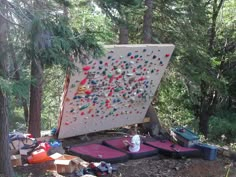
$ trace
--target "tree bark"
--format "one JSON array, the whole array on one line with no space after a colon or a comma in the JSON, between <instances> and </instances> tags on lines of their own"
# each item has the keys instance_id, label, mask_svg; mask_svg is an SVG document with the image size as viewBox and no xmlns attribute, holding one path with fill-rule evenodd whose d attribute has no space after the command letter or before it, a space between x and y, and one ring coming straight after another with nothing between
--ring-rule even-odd
<instances>
[{"instance_id":1,"label":"tree bark","mask_svg":"<svg viewBox=\"0 0 236 177\"><path fill-rule=\"evenodd\" d=\"M211 89L209 84L207 84L203 79L200 86L201 88L201 94L200 107L199 105L200 110L197 110L199 119L199 130L207 139L209 128L209 120L211 116L212 116L218 100L218 94L216 90ZM214 0L213 5L212 18L212 22L210 30L209 39L209 46L208 51L211 56L214 52L214 46L216 35L216 25L218 16L221 8L222 8L224 0L219 0L218 4L218 0ZM222 71L221 71L224 64L224 57L221 61L221 65L217 76L216 79L219 79L220 76Z\"/></svg>"},{"instance_id":2,"label":"tree bark","mask_svg":"<svg viewBox=\"0 0 236 177\"><path fill-rule=\"evenodd\" d=\"M145 12L143 19L143 43L148 44L152 43L152 28L153 10L153 0L145 0L145 6L147 6L147 10ZM158 135L160 131L161 127L161 125L158 118L157 113L151 103L150 105L145 116L150 118L150 122L148 123L144 123L143 126L152 136Z\"/></svg>"},{"instance_id":3,"label":"tree bark","mask_svg":"<svg viewBox=\"0 0 236 177\"><path fill-rule=\"evenodd\" d=\"M8 103L7 96L4 92L0 86L0 122L1 120L0 127L0 176L9 177L13 177L15 176L11 163L10 156L10 152L8 138L9 131L8 116ZM6 66L7 60L7 52L6 54L7 48L7 23L3 17L1 15L5 15L7 14L6 5L4 0L0 0L1 8L0 23L0 57L1 55L0 62L0 77L7 78L7 64Z\"/></svg>"},{"instance_id":4,"label":"tree bark","mask_svg":"<svg viewBox=\"0 0 236 177\"><path fill-rule=\"evenodd\" d=\"M35 59L31 61L31 79L32 81L30 89L30 105L29 118L29 122L28 133L30 133L35 137L40 137L41 125L41 113L42 95L42 86L43 78L42 80L43 74L43 69L40 61Z\"/></svg>"},{"instance_id":5,"label":"tree bark","mask_svg":"<svg viewBox=\"0 0 236 177\"><path fill-rule=\"evenodd\" d=\"M204 112L202 111L199 118L200 118L199 121L199 130L204 136L206 138L208 137L209 129L209 120L210 116L208 112L209 111L204 111Z\"/></svg>"},{"instance_id":6,"label":"tree bark","mask_svg":"<svg viewBox=\"0 0 236 177\"><path fill-rule=\"evenodd\" d=\"M218 0L214 0L213 5L212 20L212 22L210 30L209 45L209 52L213 52L212 51L214 47L214 43L216 35L216 26L217 18L219 14L221 8L222 8L224 1L225 0L220 0L219 5L218 2L217 4Z\"/></svg>"},{"instance_id":7,"label":"tree bark","mask_svg":"<svg viewBox=\"0 0 236 177\"><path fill-rule=\"evenodd\" d=\"M145 12L143 22L143 42L146 43L151 43L152 39L152 27L153 11L153 0L145 0L145 6L147 6L147 10Z\"/></svg>"},{"instance_id":8,"label":"tree bark","mask_svg":"<svg viewBox=\"0 0 236 177\"><path fill-rule=\"evenodd\" d=\"M128 44L128 25L126 24L121 24L119 28L119 44Z\"/></svg>"}]
</instances>

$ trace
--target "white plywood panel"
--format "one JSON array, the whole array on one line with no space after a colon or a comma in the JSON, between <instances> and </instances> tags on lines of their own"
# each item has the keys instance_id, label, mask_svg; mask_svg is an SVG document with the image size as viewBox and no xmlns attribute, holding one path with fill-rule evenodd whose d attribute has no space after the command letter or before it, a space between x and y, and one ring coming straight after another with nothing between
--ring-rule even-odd
<instances>
[{"instance_id":1,"label":"white plywood panel","mask_svg":"<svg viewBox=\"0 0 236 177\"><path fill-rule=\"evenodd\" d=\"M74 73L70 78L67 89L64 96L59 126L59 138L65 138L109 129L142 122L156 90L167 66L172 53L174 49L174 45L168 44L154 45L145 45L119 45L105 46L106 50L105 56L98 59L92 59L91 57L85 66L80 63L76 63L81 72Z\"/></svg>"}]
</instances>

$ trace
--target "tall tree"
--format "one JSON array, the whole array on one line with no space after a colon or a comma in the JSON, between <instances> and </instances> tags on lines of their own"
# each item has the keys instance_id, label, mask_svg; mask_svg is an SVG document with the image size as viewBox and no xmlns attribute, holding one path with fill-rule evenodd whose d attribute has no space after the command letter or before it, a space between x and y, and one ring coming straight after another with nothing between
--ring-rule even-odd
<instances>
[{"instance_id":1,"label":"tall tree","mask_svg":"<svg viewBox=\"0 0 236 177\"><path fill-rule=\"evenodd\" d=\"M197 114L199 118L199 131L203 133L205 137L207 137L209 132L209 121L210 117L214 114L218 100L218 93L217 88L212 88L211 84L208 80L202 79L200 85L201 92L200 103L199 109L197 110ZM209 44L208 52L210 57L216 57L215 47L217 19L220 11L223 6L224 0L215 0L212 2L211 23L209 34ZM218 71L215 72L217 73L214 77L219 80L221 76L220 77L220 73L225 62L225 57L222 56L220 60L220 65L221 65Z\"/></svg>"},{"instance_id":2,"label":"tall tree","mask_svg":"<svg viewBox=\"0 0 236 177\"><path fill-rule=\"evenodd\" d=\"M152 27L153 11L153 0L145 0L145 5L147 9L146 10L144 14L143 21L143 42L146 43L151 43L152 39Z\"/></svg>"},{"instance_id":3,"label":"tall tree","mask_svg":"<svg viewBox=\"0 0 236 177\"><path fill-rule=\"evenodd\" d=\"M119 30L119 44L128 44L129 42L129 32L130 24L129 19L131 15L132 14L136 14L141 7L142 0L129 0L131 1L123 0L116 1L110 0L105 1L101 0L97 0L98 5L99 5L104 12L111 18L116 25Z\"/></svg>"},{"instance_id":4,"label":"tall tree","mask_svg":"<svg viewBox=\"0 0 236 177\"><path fill-rule=\"evenodd\" d=\"M152 43L152 28L153 10L153 0L145 0L146 11L144 12L143 21L143 42L144 44L148 44ZM147 128L149 132L153 135L158 135L160 130L160 123L158 118L157 113L151 102L151 104L150 103L149 107L145 116L145 117L149 117L151 120L151 122L147 124Z\"/></svg>"},{"instance_id":5,"label":"tall tree","mask_svg":"<svg viewBox=\"0 0 236 177\"><path fill-rule=\"evenodd\" d=\"M28 59L31 60L31 73L32 79L30 103L29 133L30 132L36 137L40 136L40 131L41 127L40 120L41 122L42 91L42 87L43 69L50 67L54 65L61 65L64 70L68 69L68 66L71 70L76 69L73 63L70 59L71 55L72 55L76 58L80 56L85 52L87 52L94 56L97 55L97 56L101 54L101 48L96 41L93 34L88 31L84 30L79 33L77 29L71 27L68 21L66 14L61 14L55 6L48 8L48 4L41 3L36 7L43 7L48 9L50 13L43 11L35 10L34 14L32 14L32 23L30 31L28 36L29 38L29 42L27 46ZM62 5L63 9L65 9L65 4Z\"/></svg>"},{"instance_id":6,"label":"tall tree","mask_svg":"<svg viewBox=\"0 0 236 177\"><path fill-rule=\"evenodd\" d=\"M41 114L42 98L42 94L43 74L43 67L40 60L39 60L35 58L31 61L31 78L32 82L30 88L30 102L28 130L28 132L32 134L35 137L39 137L41 136L40 131L41 133Z\"/></svg>"},{"instance_id":7,"label":"tall tree","mask_svg":"<svg viewBox=\"0 0 236 177\"><path fill-rule=\"evenodd\" d=\"M0 174L2 174L6 177L14 177L14 172L12 168L10 158L10 154L8 138L9 129L8 118L8 101L7 92L8 91L4 90L4 87L7 82L8 77L7 75L8 69L7 71L8 63L8 57L7 50L8 52L7 37L7 18L6 20L7 14L7 2L4 0L0 0L1 11L0 18L0 69L0 79L2 83L0 85L0 121L1 119L0 128L0 159L2 159L0 163Z\"/></svg>"},{"instance_id":8,"label":"tall tree","mask_svg":"<svg viewBox=\"0 0 236 177\"><path fill-rule=\"evenodd\" d=\"M36 54L35 56L31 56L31 77L30 96L30 100L29 115L28 132L32 134L35 137L40 137L41 135L41 114L42 98L42 94L43 74L43 65L40 59ZM42 4L37 1L35 1L34 3L33 1L32 7L34 8L34 12L36 12L36 11L43 3ZM35 45L40 40L38 36L38 38L34 38L33 36L32 40L36 40L32 43ZM40 46L38 46L38 47L40 51ZM37 13L33 14L36 15L36 14Z\"/></svg>"}]
</instances>

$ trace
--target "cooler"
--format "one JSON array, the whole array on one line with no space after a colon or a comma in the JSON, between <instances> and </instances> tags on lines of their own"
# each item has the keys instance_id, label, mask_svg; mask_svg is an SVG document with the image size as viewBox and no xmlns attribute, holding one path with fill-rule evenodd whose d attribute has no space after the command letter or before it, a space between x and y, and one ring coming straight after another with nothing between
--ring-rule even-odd
<instances>
[{"instance_id":1,"label":"cooler","mask_svg":"<svg viewBox=\"0 0 236 177\"><path fill-rule=\"evenodd\" d=\"M202 153L204 159L207 160L215 160L217 156L217 147L206 144L200 143L198 144L196 144L195 147L199 149Z\"/></svg>"},{"instance_id":2,"label":"cooler","mask_svg":"<svg viewBox=\"0 0 236 177\"><path fill-rule=\"evenodd\" d=\"M176 139L178 143L179 144L185 147L192 147L196 144L199 143L199 137L194 133L190 130L186 128L180 127L174 127L176 128L171 128L171 133L172 137Z\"/></svg>"}]
</instances>

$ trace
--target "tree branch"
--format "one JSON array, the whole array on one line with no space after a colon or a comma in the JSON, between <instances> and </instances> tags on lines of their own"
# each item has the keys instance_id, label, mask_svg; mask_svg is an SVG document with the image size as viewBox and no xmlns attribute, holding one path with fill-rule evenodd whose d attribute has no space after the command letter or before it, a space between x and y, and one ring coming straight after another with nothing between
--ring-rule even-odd
<instances>
[{"instance_id":1,"label":"tree branch","mask_svg":"<svg viewBox=\"0 0 236 177\"><path fill-rule=\"evenodd\" d=\"M0 15L5 21L17 26L22 27L20 28L25 28L23 26L14 22L13 22L7 18L0 12Z\"/></svg>"}]
</instances>

